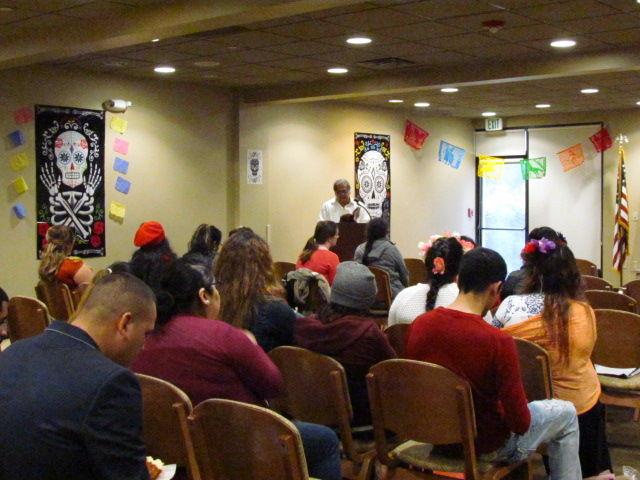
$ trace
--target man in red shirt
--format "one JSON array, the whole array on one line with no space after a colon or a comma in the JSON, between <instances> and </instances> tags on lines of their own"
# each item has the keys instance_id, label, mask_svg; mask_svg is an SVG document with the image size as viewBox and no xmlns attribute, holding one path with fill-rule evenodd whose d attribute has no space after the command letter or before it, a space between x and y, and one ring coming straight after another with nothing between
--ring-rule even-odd
<instances>
[{"instance_id":1,"label":"man in red shirt","mask_svg":"<svg viewBox=\"0 0 640 480\"><path fill-rule=\"evenodd\" d=\"M482 318L498 299L501 285L507 273L505 262L497 252L484 248L477 248L465 254L461 260L458 282L460 292L456 300L448 308L441 307L419 316L412 325L407 340L407 357L444 366L469 382L472 388L478 433L475 446L480 454L497 450L499 461L515 462L525 458L542 443L547 443L550 465L550 479L577 480L582 478L578 455L579 433L575 407L569 402L554 399L527 403L521 379L515 343L511 337L485 322Z\"/></svg>"}]
</instances>

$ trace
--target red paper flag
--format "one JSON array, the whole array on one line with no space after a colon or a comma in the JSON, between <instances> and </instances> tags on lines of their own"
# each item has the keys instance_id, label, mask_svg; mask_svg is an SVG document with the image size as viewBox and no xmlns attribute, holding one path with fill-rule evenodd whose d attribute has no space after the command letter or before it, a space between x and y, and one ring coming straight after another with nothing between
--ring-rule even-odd
<instances>
[{"instance_id":1,"label":"red paper flag","mask_svg":"<svg viewBox=\"0 0 640 480\"><path fill-rule=\"evenodd\" d=\"M607 129L602 127L598 132L590 137L589 138L595 148L596 152L600 152L605 151L612 146L613 142Z\"/></svg>"},{"instance_id":2,"label":"red paper flag","mask_svg":"<svg viewBox=\"0 0 640 480\"><path fill-rule=\"evenodd\" d=\"M567 148L557 153L562 164L564 172L566 172L584 163L584 156L581 143Z\"/></svg>"},{"instance_id":3,"label":"red paper flag","mask_svg":"<svg viewBox=\"0 0 640 480\"><path fill-rule=\"evenodd\" d=\"M406 120L405 126L404 141L410 146L415 149L421 149L425 141L429 137L429 132L423 129L409 120Z\"/></svg>"},{"instance_id":4,"label":"red paper flag","mask_svg":"<svg viewBox=\"0 0 640 480\"><path fill-rule=\"evenodd\" d=\"M25 106L13 112L14 119L17 124L24 124L28 123L32 121L34 117L33 108Z\"/></svg>"}]
</instances>

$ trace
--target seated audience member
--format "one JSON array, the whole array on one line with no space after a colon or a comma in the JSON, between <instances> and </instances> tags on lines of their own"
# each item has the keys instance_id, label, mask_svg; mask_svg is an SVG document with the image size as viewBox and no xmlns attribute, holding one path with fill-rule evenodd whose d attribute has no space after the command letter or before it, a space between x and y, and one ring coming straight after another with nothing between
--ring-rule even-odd
<instances>
[{"instance_id":1,"label":"seated audience member","mask_svg":"<svg viewBox=\"0 0 640 480\"><path fill-rule=\"evenodd\" d=\"M132 366L134 371L166 380L181 388L190 398L194 405L211 398L225 398L265 406L265 400L277 396L282 388L282 377L277 367L256 343L253 335L216 319L219 311L220 298L216 289L211 258L197 254L188 254L174 262L161 282L157 293L158 319L154 332L148 336L144 346ZM321 478L339 479L339 457L337 436L328 428L300 422L295 422L302 436L311 475Z\"/></svg>"},{"instance_id":2,"label":"seated audience member","mask_svg":"<svg viewBox=\"0 0 640 480\"><path fill-rule=\"evenodd\" d=\"M188 253L197 253L208 256L214 259L219 249L221 243L222 235L221 231L213 225L201 224L195 231L188 245Z\"/></svg>"},{"instance_id":3,"label":"seated audience member","mask_svg":"<svg viewBox=\"0 0 640 480\"><path fill-rule=\"evenodd\" d=\"M392 297L394 297L409 284L409 275L401 253L395 245L388 239L389 229L387 222L382 218L374 218L367 224L367 241L359 245L356 249L354 256L354 261L364 264L366 266L373 266L378 267L386 271L389 275L392 293Z\"/></svg>"},{"instance_id":4,"label":"seated audience member","mask_svg":"<svg viewBox=\"0 0 640 480\"><path fill-rule=\"evenodd\" d=\"M337 255L329 250L336 245L339 236L338 225L332 221L319 221L315 228L314 236L308 240L296 264L296 268L306 268L323 275L330 285L332 284L336 273L336 269L340 261Z\"/></svg>"},{"instance_id":5,"label":"seated audience member","mask_svg":"<svg viewBox=\"0 0 640 480\"><path fill-rule=\"evenodd\" d=\"M578 454L579 434L575 408L571 403L561 400L546 400L527 403L520 375L518 356L513 338L486 323L482 317L495 303L499 295L500 286L506 275L506 263L496 251L477 247L462 257L458 278L459 296L449 307L440 307L418 317L411 326L407 341L406 355L410 358L437 364L449 369L469 382L472 390L477 428L476 449L481 454L496 451L497 461L516 462L526 457L542 443L547 443L551 479L578 480L582 478Z\"/></svg>"},{"instance_id":6,"label":"seated audience member","mask_svg":"<svg viewBox=\"0 0 640 480\"><path fill-rule=\"evenodd\" d=\"M153 329L156 316L155 300L152 291L142 281L128 274L112 274L99 280L71 323L55 321L40 335L16 342L0 355L0 374L3 380L0 384L0 443L3 447L0 459L0 479L84 480L89 479L149 479L145 463L145 450L141 439L142 409L140 389L134 374L127 368L144 342L145 334Z\"/></svg>"},{"instance_id":7,"label":"seated audience member","mask_svg":"<svg viewBox=\"0 0 640 480\"><path fill-rule=\"evenodd\" d=\"M565 244L544 239L528 241L522 252L525 276L522 285L523 294L509 297L501 305L495 318L505 325L504 332L537 343L549 352L555 397L572 402L576 408L580 430L580 459L583 476L588 477L613 472L606 437L605 407L599 401L601 387L591 357L597 337L595 317L593 310L586 302L582 301L581 277L572 252ZM527 298L531 298L537 312L527 318Z\"/></svg>"},{"instance_id":8,"label":"seated audience member","mask_svg":"<svg viewBox=\"0 0 640 480\"><path fill-rule=\"evenodd\" d=\"M366 382L366 376L370 367L381 361L396 357L396 353L374 319L368 317L368 310L375 300L377 290L373 274L365 266L349 260L338 265L337 274L331 292L330 303L316 316L298 319L295 328L295 341L298 346L332 357L343 365L346 372L354 415L353 422L355 426L370 425L371 421Z\"/></svg>"},{"instance_id":9,"label":"seated audience member","mask_svg":"<svg viewBox=\"0 0 640 480\"><path fill-rule=\"evenodd\" d=\"M425 254L426 278L426 283L420 283L402 290L394 300L389 311L388 325L400 323L411 323L420 315L437 307L450 305L456 298L459 292L456 282L460 261L463 255L463 248L460 242L454 237L440 237L434 241Z\"/></svg>"},{"instance_id":10,"label":"seated audience member","mask_svg":"<svg viewBox=\"0 0 640 480\"><path fill-rule=\"evenodd\" d=\"M154 290L159 287L159 282L165 272L177 257L171 248L169 242L166 238L164 228L159 222L153 221L147 221L140 225L134 237L134 245L139 248L133 254L129 263L131 273L142 280Z\"/></svg>"},{"instance_id":11,"label":"seated audience member","mask_svg":"<svg viewBox=\"0 0 640 480\"><path fill-rule=\"evenodd\" d=\"M237 233L244 232L253 233L253 230L249 227L243 226L239 226L239 227L232 229L228 234L228 238L229 238Z\"/></svg>"},{"instance_id":12,"label":"seated audience member","mask_svg":"<svg viewBox=\"0 0 640 480\"><path fill-rule=\"evenodd\" d=\"M40 279L46 282L60 281L66 284L72 289L77 288L80 284L90 282L93 276L93 270L79 258L70 256L73 250L75 242L75 234L73 229L68 226L58 225L60 226L52 226L47 230L46 237L47 242L42 252L38 271Z\"/></svg>"},{"instance_id":13,"label":"seated audience member","mask_svg":"<svg viewBox=\"0 0 640 480\"><path fill-rule=\"evenodd\" d=\"M7 323L9 298L4 290L0 287L0 341L8 337Z\"/></svg>"},{"instance_id":14,"label":"seated audience member","mask_svg":"<svg viewBox=\"0 0 640 480\"><path fill-rule=\"evenodd\" d=\"M267 242L248 229L235 233L223 244L215 264L215 275L218 282L221 300L220 319L236 327L251 331L255 336L259 345L267 352L278 346L293 344L293 331L296 314L283 299L283 289L275 278L272 259Z\"/></svg>"},{"instance_id":15,"label":"seated audience member","mask_svg":"<svg viewBox=\"0 0 640 480\"><path fill-rule=\"evenodd\" d=\"M502 288L500 296L502 300L506 299L507 297L521 293L521 284L525 275L524 264L520 269L509 273ZM565 237L560 233L549 227L544 226L542 227L538 227L530 231L529 236L529 240L540 240L543 238L559 243L567 244ZM540 302L536 301L536 305L540 305Z\"/></svg>"}]
</instances>

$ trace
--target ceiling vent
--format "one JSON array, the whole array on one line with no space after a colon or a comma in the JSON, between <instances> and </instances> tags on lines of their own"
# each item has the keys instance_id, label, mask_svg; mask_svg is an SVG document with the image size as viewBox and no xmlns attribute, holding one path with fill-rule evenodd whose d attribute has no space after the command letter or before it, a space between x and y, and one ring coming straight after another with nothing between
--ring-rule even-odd
<instances>
[{"instance_id":1,"label":"ceiling vent","mask_svg":"<svg viewBox=\"0 0 640 480\"><path fill-rule=\"evenodd\" d=\"M409 67L416 65L416 63L408 60L397 57L387 57L381 58L373 59L357 63L357 65L362 67L379 70L390 70Z\"/></svg>"}]
</instances>

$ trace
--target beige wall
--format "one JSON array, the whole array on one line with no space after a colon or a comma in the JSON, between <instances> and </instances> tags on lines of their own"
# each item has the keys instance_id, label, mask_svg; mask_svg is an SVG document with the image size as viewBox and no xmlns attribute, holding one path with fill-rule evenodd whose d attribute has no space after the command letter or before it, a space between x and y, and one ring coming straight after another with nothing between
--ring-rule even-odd
<instances>
[{"instance_id":1,"label":"beige wall","mask_svg":"<svg viewBox=\"0 0 640 480\"><path fill-rule=\"evenodd\" d=\"M640 110L636 109L631 110L590 112L574 114L540 115L525 117L513 117L505 120L505 127L553 125L604 121L613 137L621 133L628 137L629 142L625 147L625 155L627 171L627 184L631 216L640 210L640 184L638 180L640 176ZM613 240L613 224L615 201L618 155L616 145L604 153L603 224L603 277L615 285L620 285L619 274L611 268L611 264ZM625 263L623 284L636 278L636 273L640 268L640 237L638 233L639 222L631 220L631 255ZM594 211L594 221L598 221L599 212ZM477 128L482 128L482 124L476 124Z\"/></svg>"},{"instance_id":2,"label":"beige wall","mask_svg":"<svg viewBox=\"0 0 640 480\"><path fill-rule=\"evenodd\" d=\"M16 128L11 113L15 109L24 105L40 104L100 109L103 101L109 98L122 98L132 101L134 105L124 116L130 125L124 137L130 142L128 179L132 182L131 192L126 196L114 190L116 175L112 168L114 154L111 147L115 134L109 127L110 113L107 117L105 149L105 199L107 207L112 200L123 202L128 210L123 224L107 219L107 257L87 260L92 267L101 268L114 261L128 259L133 251L132 237L140 223L152 219L160 221L165 225L169 239L178 253L183 253L192 232L200 222L212 223L226 230L228 218L235 210L228 203L227 183L233 183L227 176L235 157L233 106L231 95L204 87L167 81L133 80L114 76L89 74L85 72L71 73L52 68L31 68L2 72L0 76L2 91L0 98L0 131L4 136ZM32 162L23 173L30 190L17 199L8 183L17 176L8 166L10 155L5 142L0 143L1 178L5 193L0 201L0 285L11 295L33 295L33 287L37 281L37 266L35 240L35 201L34 130L32 123L24 129ZM15 201L23 202L28 210L27 218L19 221L10 210Z\"/></svg>"},{"instance_id":3,"label":"beige wall","mask_svg":"<svg viewBox=\"0 0 640 480\"><path fill-rule=\"evenodd\" d=\"M445 230L454 230L473 235L475 218L467 219L467 208L475 208L475 181L473 151L473 129L470 121L450 118L435 118L413 113L408 117L432 133L422 150L415 152L402 141L406 112L336 103L312 103L292 105L243 106L240 111L239 223L253 228L264 236L268 225L274 260L294 261L308 237L312 235L321 204L333 196L332 185L335 179L342 177L354 181L353 132L391 134L391 186L392 192L391 235L405 257L417 257L417 242ZM248 185L246 179L246 154L248 149L261 149L266 163L264 185ZM440 138L467 149L468 153L460 169L456 170L437 161L437 151Z\"/></svg>"}]
</instances>

